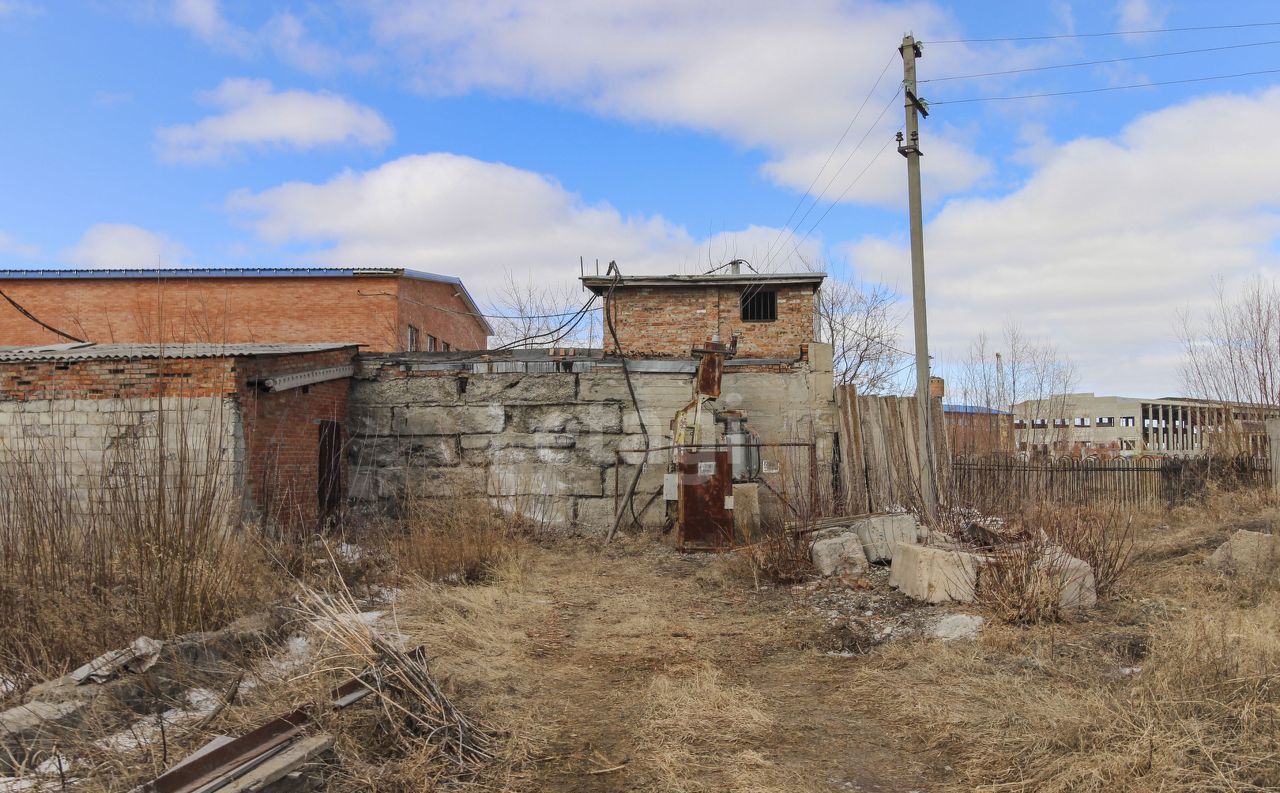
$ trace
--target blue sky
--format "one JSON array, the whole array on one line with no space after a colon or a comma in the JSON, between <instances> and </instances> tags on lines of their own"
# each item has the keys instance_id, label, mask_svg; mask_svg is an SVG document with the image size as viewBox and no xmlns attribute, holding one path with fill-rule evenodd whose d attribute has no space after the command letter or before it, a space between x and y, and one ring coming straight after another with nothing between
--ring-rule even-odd
<instances>
[{"instance_id":1,"label":"blue sky","mask_svg":"<svg viewBox=\"0 0 1280 793\"><path fill-rule=\"evenodd\" d=\"M772 270L822 266L839 278L876 280L908 290L902 160L887 143L901 122L896 45L908 29L925 42L920 79L1254 43L1258 46L1074 68L922 84L921 93L936 105L923 130L932 337L939 362L959 360L977 333L996 335L1010 321L1055 344L1077 362L1082 389L1159 395L1178 391L1175 316L1205 310L1216 277L1229 287L1274 268L1280 157L1271 132L1280 120L1280 74L1022 101L943 104L947 100L1077 90L1280 68L1279 25L1163 34L947 44L942 41L1280 21L1271 3L1125 2L968 3L796 2L448 2L58 2L0 1L0 175L0 266L268 266L302 263L416 267L459 275L483 298L497 298L506 277L571 289L579 258L617 259L626 272L690 272L737 255ZM864 98L870 99L810 193L808 186ZM801 224L796 221L830 179L830 187Z\"/></svg>"}]
</instances>

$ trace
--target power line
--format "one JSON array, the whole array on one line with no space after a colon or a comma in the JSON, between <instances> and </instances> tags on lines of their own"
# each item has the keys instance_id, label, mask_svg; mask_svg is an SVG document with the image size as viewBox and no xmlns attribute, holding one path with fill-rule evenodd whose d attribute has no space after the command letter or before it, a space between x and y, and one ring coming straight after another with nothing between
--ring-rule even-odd
<instances>
[{"instance_id":1,"label":"power line","mask_svg":"<svg viewBox=\"0 0 1280 793\"><path fill-rule=\"evenodd\" d=\"M1280 44L1280 40L1266 41L1150 54L1129 56L1061 64L1049 65L943 77L919 80L920 83L949 81L1008 75L1105 64L1221 51Z\"/></svg>"},{"instance_id":2,"label":"power line","mask_svg":"<svg viewBox=\"0 0 1280 793\"><path fill-rule=\"evenodd\" d=\"M816 229L830 212L852 189L870 169L875 162L880 158L893 140L891 137L863 168L854 179L837 198L832 201L824 212L795 244L795 248L798 252L799 247Z\"/></svg>"},{"instance_id":3,"label":"power line","mask_svg":"<svg viewBox=\"0 0 1280 793\"><path fill-rule=\"evenodd\" d=\"M863 145L901 93L900 87L889 99L876 118L871 124L845 159L828 180L819 194L812 201L810 205L796 222L794 228L789 228L781 246L771 252L761 267L767 267L793 237L795 233L826 194L840 174Z\"/></svg>"},{"instance_id":4,"label":"power line","mask_svg":"<svg viewBox=\"0 0 1280 793\"><path fill-rule=\"evenodd\" d=\"M1226 25L1202 26L1148 29L1121 31L1025 36L938 40L921 42L929 44L987 43L1033 41L1078 38L1091 38L1169 33L1271 27L1280 26L1280 22L1258 22Z\"/></svg>"},{"instance_id":5,"label":"power line","mask_svg":"<svg viewBox=\"0 0 1280 793\"><path fill-rule=\"evenodd\" d=\"M982 97L941 101L929 103L931 107L944 105L996 101L1005 101L1107 92L1140 88L1154 87L1210 81L1280 73L1280 68L1229 74L1131 84L1126 85L1018 95Z\"/></svg>"},{"instance_id":6,"label":"power line","mask_svg":"<svg viewBox=\"0 0 1280 793\"><path fill-rule=\"evenodd\" d=\"M766 250L766 262L783 233L790 225L797 211L811 193L817 182L830 163L836 152L843 143L893 62L893 56L891 55L875 82L851 119L840 137L827 156L823 164L817 172L808 187L800 196L784 224L779 230L777 235Z\"/></svg>"}]
</instances>

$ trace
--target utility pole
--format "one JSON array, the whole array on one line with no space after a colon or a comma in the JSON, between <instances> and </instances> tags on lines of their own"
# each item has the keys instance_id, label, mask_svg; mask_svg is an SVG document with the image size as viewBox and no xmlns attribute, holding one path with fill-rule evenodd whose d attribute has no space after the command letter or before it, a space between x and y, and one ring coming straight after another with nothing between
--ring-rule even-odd
<instances>
[{"instance_id":1,"label":"utility pole","mask_svg":"<svg viewBox=\"0 0 1280 793\"><path fill-rule=\"evenodd\" d=\"M915 351L917 382L916 393L921 461L921 476L920 489L927 522L937 524L938 497L933 443L929 354L927 329L920 166L919 129L919 115L928 116L927 106L917 95L916 59L922 56L922 47L910 34L904 35L900 49L904 67L903 90L905 98L905 141L902 132L897 133L898 150L907 160Z\"/></svg>"}]
</instances>

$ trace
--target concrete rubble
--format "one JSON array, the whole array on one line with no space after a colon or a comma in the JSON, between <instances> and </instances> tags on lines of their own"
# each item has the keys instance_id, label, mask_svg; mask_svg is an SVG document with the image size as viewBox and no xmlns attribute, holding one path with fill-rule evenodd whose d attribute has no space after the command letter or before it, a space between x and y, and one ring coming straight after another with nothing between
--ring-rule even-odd
<instances>
[{"instance_id":1,"label":"concrete rubble","mask_svg":"<svg viewBox=\"0 0 1280 793\"><path fill-rule=\"evenodd\" d=\"M899 543L916 543L920 537L915 519L907 513L894 514L857 516L841 520L840 524L819 529L811 535L811 560L820 573L824 576L863 572L869 564L892 560L895 546Z\"/></svg>"},{"instance_id":2,"label":"concrete rubble","mask_svg":"<svg viewBox=\"0 0 1280 793\"><path fill-rule=\"evenodd\" d=\"M1273 575L1280 571L1280 539L1271 534L1242 529L1237 531L1212 554L1205 562L1207 566L1228 574L1239 575Z\"/></svg>"},{"instance_id":3,"label":"concrete rubble","mask_svg":"<svg viewBox=\"0 0 1280 793\"><path fill-rule=\"evenodd\" d=\"M984 618L980 616L964 614L956 614L945 617L934 626L931 635L936 638L946 641L959 640L971 640L977 638L985 622Z\"/></svg>"},{"instance_id":4,"label":"concrete rubble","mask_svg":"<svg viewBox=\"0 0 1280 793\"><path fill-rule=\"evenodd\" d=\"M867 561L861 541L857 535L845 527L836 527L821 531L815 536L810 552L811 561L822 576L831 576L849 573L861 573L867 568Z\"/></svg>"},{"instance_id":5,"label":"concrete rubble","mask_svg":"<svg viewBox=\"0 0 1280 793\"><path fill-rule=\"evenodd\" d=\"M851 528L856 532L861 541L866 558L873 563L893 560L895 546L900 543L916 544L918 540L916 520L909 513L867 516L852 524Z\"/></svg>"},{"instance_id":6,"label":"concrete rubble","mask_svg":"<svg viewBox=\"0 0 1280 793\"><path fill-rule=\"evenodd\" d=\"M953 601L969 603L974 601L978 583L978 573L984 558L972 553L921 546L913 543L897 543L890 573L889 584L911 597L930 603Z\"/></svg>"},{"instance_id":7,"label":"concrete rubble","mask_svg":"<svg viewBox=\"0 0 1280 793\"><path fill-rule=\"evenodd\" d=\"M1059 606L1063 608L1078 608L1092 606L1097 602L1095 576L1091 567L1088 563L1069 554L1062 548L1050 545L1045 548L1036 563L1037 569L1057 579L1054 583L1059 592Z\"/></svg>"}]
</instances>

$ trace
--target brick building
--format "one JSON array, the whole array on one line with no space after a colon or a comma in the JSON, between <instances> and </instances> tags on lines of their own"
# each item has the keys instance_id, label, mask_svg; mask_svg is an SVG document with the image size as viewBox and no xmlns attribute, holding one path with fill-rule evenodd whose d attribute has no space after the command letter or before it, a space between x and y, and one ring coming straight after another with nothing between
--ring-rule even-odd
<instances>
[{"instance_id":1,"label":"brick building","mask_svg":"<svg viewBox=\"0 0 1280 793\"><path fill-rule=\"evenodd\" d=\"M346 432L348 381L354 371L355 345L342 343L153 346L69 344L24 348L0 348L0 457L8 477L28 466L84 499L98 498L120 484L117 477L148 477L170 490L182 484L203 494L216 494L228 521L261 519L267 526L299 531L313 530L342 507L347 487Z\"/></svg>"},{"instance_id":2,"label":"brick building","mask_svg":"<svg viewBox=\"0 0 1280 793\"><path fill-rule=\"evenodd\" d=\"M39 324L37 320L84 341L100 343L311 343L337 338L353 341L372 351L484 350L493 331L458 278L396 268L287 268L167 269L132 270L0 270L0 291L13 302L0 300L0 346L48 345L67 341Z\"/></svg>"},{"instance_id":3,"label":"brick building","mask_svg":"<svg viewBox=\"0 0 1280 793\"><path fill-rule=\"evenodd\" d=\"M607 298L622 351L628 355L651 357L688 357L692 348L716 337L725 343L738 334L738 358L795 359L801 357L801 346L816 340L817 294L826 275L819 273L776 274L749 274L732 273L707 275L631 276L585 276L581 280L588 289ZM606 332L606 351L616 352L612 337Z\"/></svg>"}]
</instances>

